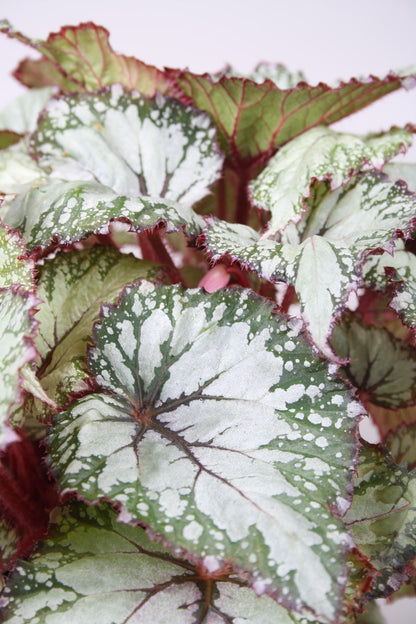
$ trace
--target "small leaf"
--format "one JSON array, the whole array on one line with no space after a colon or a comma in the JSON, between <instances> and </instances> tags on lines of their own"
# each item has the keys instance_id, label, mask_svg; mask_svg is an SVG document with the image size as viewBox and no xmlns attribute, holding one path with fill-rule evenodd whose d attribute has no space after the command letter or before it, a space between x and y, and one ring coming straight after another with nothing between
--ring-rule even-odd
<instances>
[{"instance_id":1,"label":"small leaf","mask_svg":"<svg viewBox=\"0 0 416 624\"><path fill-rule=\"evenodd\" d=\"M215 261L228 254L232 259L257 272L260 276L273 281L283 280L294 286L301 306L301 312L316 345L330 358L332 353L327 341L335 320L345 304L351 290L357 289L362 282L360 267L364 257L372 250L381 249L392 250L399 232L408 237L415 222L416 208L416 197L410 193L399 183L389 183L382 174L371 173L360 177L351 188L338 190L325 196L312 212L305 227L301 224L298 243L278 242L262 237L250 227L212 220L205 234L207 248ZM290 237L295 238L293 231L289 231Z\"/></svg>"},{"instance_id":2,"label":"small leaf","mask_svg":"<svg viewBox=\"0 0 416 624\"><path fill-rule=\"evenodd\" d=\"M403 425L399 427L394 431L390 432L385 438L383 442L390 451L395 462L400 465L405 465L409 470L413 470L416 466L416 424L414 423L409 425Z\"/></svg>"},{"instance_id":3,"label":"small leaf","mask_svg":"<svg viewBox=\"0 0 416 624\"><path fill-rule=\"evenodd\" d=\"M62 254L40 267L37 296L43 301L36 316L39 326L35 344L41 356L41 361L38 372L43 387L51 399L62 405L68 400L69 394L85 388L84 380L88 375L86 364L87 345L91 335L93 323L98 319L100 306L104 301L110 303L114 302L125 284L143 278L151 279L157 277L158 265L147 261L139 260L130 255L123 255L111 248L97 246L87 251L74 251L70 253ZM42 412L45 408L38 405Z\"/></svg>"},{"instance_id":4,"label":"small leaf","mask_svg":"<svg viewBox=\"0 0 416 624\"><path fill-rule=\"evenodd\" d=\"M395 128L389 132L366 140L354 135L337 133L325 127L318 127L310 130L289 142L272 158L259 176L251 183L249 188L252 200L260 208L271 211L271 218L267 227L267 235L272 236L287 225L291 221L298 222L306 208L304 201L310 194L310 188L313 180L330 180L331 191L337 189L350 180L352 176L363 170L381 169L385 161L391 158L411 144L412 134L409 130Z\"/></svg>"},{"instance_id":5,"label":"small leaf","mask_svg":"<svg viewBox=\"0 0 416 624\"><path fill-rule=\"evenodd\" d=\"M74 504L55 513L53 531L40 550L29 562L22 562L13 574L5 593L7 603L5 624L27 624L38 621L48 624L60 621L94 624L123 624L127 622L145 624L161 624L168 617L171 624L227 624L231 622L248 621L252 624L319 624L310 616L291 613L266 596L259 597L240 579L226 570L221 574L210 574L199 562L195 567L180 559L175 559L160 544L151 542L142 527L133 527L117 522L117 515L108 505L89 508L81 504Z\"/></svg>"},{"instance_id":6,"label":"small leaf","mask_svg":"<svg viewBox=\"0 0 416 624\"><path fill-rule=\"evenodd\" d=\"M269 154L306 130L321 124L329 125L361 109L387 94L407 84L409 76L401 76L391 73L383 79L372 77L362 80L352 79L348 82L332 87L322 83L316 86L300 83L295 87L287 89L279 89L270 79L261 84L245 78L223 77L215 83L208 75L197 75L187 71L173 70L172 75L187 102L210 114L218 130L220 145L230 159L240 162L246 160L252 161L265 154Z\"/></svg>"},{"instance_id":7,"label":"small leaf","mask_svg":"<svg viewBox=\"0 0 416 624\"><path fill-rule=\"evenodd\" d=\"M403 244L394 250L394 255L387 253L377 256L369 256L363 266L363 276L366 285L379 290L384 290L391 284L395 285L395 292L391 305L400 315L407 324L411 326L416 326L416 256L412 253L405 250Z\"/></svg>"},{"instance_id":8,"label":"small leaf","mask_svg":"<svg viewBox=\"0 0 416 624\"><path fill-rule=\"evenodd\" d=\"M51 33L45 42L29 38L16 30L4 19L0 25L0 30L6 34L37 50L43 55L39 60L26 59L20 64L15 73L15 77L28 87L56 86L72 92L77 91L94 91L114 83L118 83L131 89L136 89L146 95L153 96L156 91L166 92L170 84L163 72L132 57L116 54L112 49L108 41L109 33L106 29L91 22L81 24L77 26L66 26L56 33Z\"/></svg>"},{"instance_id":9,"label":"small leaf","mask_svg":"<svg viewBox=\"0 0 416 624\"><path fill-rule=\"evenodd\" d=\"M53 94L54 90L50 88L40 88L38 89L32 89L15 100L0 112L0 128L10 130L20 134L24 134L35 130L39 114Z\"/></svg>"},{"instance_id":10,"label":"small leaf","mask_svg":"<svg viewBox=\"0 0 416 624\"><path fill-rule=\"evenodd\" d=\"M406 468L399 467L380 448L366 444L360 451L360 460L354 490L354 495L351 507L345 515L344 520L361 552L367 557L380 574L375 580L371 591L372 597L388 595L398 588L402 582L407 579L403 566L416 556L416 471L407 472Z\"/></svg>"},{"instance_id":11,"label":"small leaf","mask_svg":"<svg viewBox=\"0 0 416 624\"><path fill-rule=\"evenodd\" d=\"M8 564L13 558L16 553L17 549L17 543L18 539L15 530L8 525L3 519L0 519L0 574L8 569ZM2 579L0 575L0 585Z\"/></svg>"},{"instance_id":12,"label":"small leaf","mask_svg":"<svg viewBox=\"0 0 416 624\"><path fill-rule=\"evenodd\" d=\"M345 507L353 455L356 403L351 404L344 387L330 377L324 363L314 359L309 348L296 336L299 330L270 315L271 307L266 301L234 288L211 293L144 284L126 289L117 307L103 307L103 322L95 330L96 345L90 352L89 363L98 385L97 393L86 395L57 416L50 434L52 464L59 473L63 490L76 490L84 499L95 501L102 497L122 503L131 518L143 521L172 544L209 563L213 570L230 561L250 575L259 592L279 593L288 604L303 605L328 619L335 615L341 598L346 535L340 522L329 514L327 505Z\"/></svg>"},{"instance_id":13,"label":"small leaf","mask_svg":"<svg viewBox=\"0 0 416 624\"><path fill-rule=\"evenodd\" d=\"M0 449L16 439L16 435L9 430L7 421L13 407L20 404L22 399L21 392L21 382L20 371L26 364L34 359L37 354L32 343L32 337L34 332L33 309L37 302L32 295L12 289L1 289L0 294L0 387Z\"/></svg>"},{"instance_id":14,"label":"small leaf","mask_svg":"<svg viewBox=\"0 0 416 624\"><path fill-rule=\"evenodd\" d=\"M348 360L348 364L344 365L341 370L341 374L351 381L354 386L365 393L367 399L374 403L390 408L400 407L413 403L416 399L416 349L397 339L384 328L364 325L357 319L344 319L341 323L335 326L330 342L335 353L344 360Z\"/></svg>"}]
</instances>

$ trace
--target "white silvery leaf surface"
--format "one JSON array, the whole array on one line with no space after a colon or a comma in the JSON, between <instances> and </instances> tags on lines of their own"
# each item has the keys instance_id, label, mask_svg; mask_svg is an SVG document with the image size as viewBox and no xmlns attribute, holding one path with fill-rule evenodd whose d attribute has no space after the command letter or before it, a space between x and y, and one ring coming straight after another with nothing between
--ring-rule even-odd
<instances>
[{"instance_id":1,"label":"white silvery leaf surface","mask_svg":"<svg viewBox=\"0 0 416 624\"><path fill-rule=\"evenodd\" d=\"M282 596L282 600L327 619L333 618L339 608L344 580L343 573L348 537L341 522L328 512L328 505L346 510L355 443L357 405L351 401L343 385L333 379L324 363L316 359L299 334L299 328L271 315L271 304L247 292L233 289L213 293L154 286L146 282L126 289L117 306L105 306L95 332L95 345L90 351L89 362L98 390L81 398L57 416L49 437L52 463L64 491L75 490L91 502L104 497L122 504L129 519L143 521L172 545L201 560L213 572L228 562L249 573L256 592Z\"/></svg>"}]
</instances>

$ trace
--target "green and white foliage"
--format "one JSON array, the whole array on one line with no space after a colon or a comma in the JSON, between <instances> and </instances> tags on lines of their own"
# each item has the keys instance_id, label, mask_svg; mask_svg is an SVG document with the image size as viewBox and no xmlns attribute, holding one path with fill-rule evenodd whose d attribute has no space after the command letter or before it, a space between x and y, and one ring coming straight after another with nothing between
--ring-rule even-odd
<instances>
[{"instance_id":1,"label":"green and white foliage","mask_svg":"<svg viewBox=\"0 0 416 624\"><path fill-rule=\"evenodd\" d=\"M250 185L250 192L252 200L258 207L271 212L271 217L267 227L267 235L271 237L280 231L291 221L298 222L306 209L305 200L310 194L310 188L313 181L330 180L331 190L335 190L348 182L354 174L364 170L381 169L384 163L411 144L412 134L409 130L393 128L390 132L378 136L363 138L354 135L338 133L324 126L307 131L291 141L276 153L259 176Z\"/></svg>"},{"instance_id":2,"label":"green and white foliage","mask_svg":"<svg viewBox=\"0 0 416 624\"><path fill-rule=\"evenodd\" d=\"M407 185L409 190L416 193L416 164L412 163L402 162L393 162L387 164L384 168L384 172L389 176L392 181L400 180L404 181Z\"/></svg>"},{"instance_id":3,"label":"green and white foliage","mask_svg":"<svg viewBox=\"0 0 416 624\"><path fill-rule=\"evenodd\" d=\"M160 95L153 99L147 99L134 92L127 91L116 85L98 94L64 95L51 100L41 118L31 144L36 153L37 163L19 146L8 154L7 169L0 184L5 193L20 193L7 198L2 213L3 220L13 228L19 228L30 250L39 247L46 248L55 238L60 243L72 243L94 233L106 233L111 219L125 219L138 231L155 226L164 221L169 232L184 227L189 235L199 234L203 225L202 219L190 207L208 192L209 185L215 181L221 169L222 159L215 144L215 131L206 115ZM22 168L24 186L15 185L17 177L22 185ZM6 173L12 178L9 185Z\"/></svg>"},{"instance_id":4,"label":"green and white foliage","mask_svg":"<svg viewBox=\"0 0 416 624\"><path fill-rule=\"evenodd\" d=\"M318 624L312 617L289 612L267 596L258 596L242 580L225 571L216 578L198 562L196 566L173 556L158 543L150 541L143 528L117 523L117 514L107 505L92 508L81 504L74 504L57 512L51 535L30 562L22 562L15 572L6 595L5 624L55 624L59 622L85 622L89 624L152 624L165 622L167 617L172 624L225 624L248 621L252 624Z\"/></svg>"},{"instance_id":5,"label":"green and white foliage","mask_svg":"<svg viewBox=\"0 0 416 624\"><path fill-rule=\"evenodd\" d=\"M406 578L406 573L402 567L416 556L416 471L408 472L406 468L396 465L390 456L377 447L365 444L361 450L352 504L344 518L344 522L349 528L356 544L362 553L370 559L371 563L381 575L376 578L371 591L373 596L388 595L398 588Z\"/></svg>"},{"instance_id":6,"label":"green and white foliage","mask_svg":"<svg viewBox=\"0 0 416 624\"><path fill-rule=\"evenodd\" d=\"M45 88L32 89L21 96L16 100L0 111L0 129L6 129L21 134L23 134L34 131L36 127L38 116L52 95L54 90L51 88L47 87Z\"/></svg>"},{"instance_id":7,"label":"green and white foliage","mask_svg":"<svg viewBox=\"0 0 416 624\"><path fill-rule=\"evenodd\" d=\"M271 305L245 291L227 290L211 294L174 287L158 287L146 282L126 289L117 307L104 306L102 324L95 327L95 345L90 351L89 362L98 390L76 401L56 418L49 437L52 463L64 491L75 490L91 502L104 497L122 504L128 518L143 521L175 547L203 560L211 573L228 563L248 572L256 592L278 594L288 604L308 608L323 618L332 619L338 610L344 582L344 555L348 538L341 522L329 514L328 505L345 512L349 489L357 409L342 385L330 377L326 364L314 359L310 349L298 335L299 328L271 315Z\"/></svg>"},{"instance_id":8,"label":"green and white foliage","mask_svg":"<svg viewBox=\"0 0 416 624\"><path fill-rule=\"evenodd\" d=\"M301 307L302 315L306 322L314 342L326 355L332 356L327 341L335 319L347 300L350 292L357 289L362 283L360 267L364 257L373 249L392 249L398 229L409 236L416 216L416 197L410 193L399 183L392 183L376 172L360 176L349 188L325 194L323 199L314 208L305 226L301 224L299 237L300 242L278 242L261 236L250 227L213 220L206 231L207 248L215 260L227 254L246 267L273 281L282 280L294 285ZM296 234L291 229L290 234L292 240L296 240Z\"/></svg>"},{"instance_id":9,"label":"green and white foliage","mask_svg":"<svg viewBox=\"0 0 416 624\"><path fill-rule=\"evenodd\" d=\"M407 426L400 426L394 431L385 436L384 443L390 451L395 462L401 465L405 465L408 469L413 470L416 466L416 424L411 424Z\"/></svg>"},{"instance_id":10,"label":"green and white foliage","mask_svg":"<svg viewBox=\"0 0 416 624\"><path fill-rule=\"evenodd\" d=\"M416 349L396 338L384 328L375 326L366 326L356 319L345 319L336 326L330 340L331 345L335 352L340 358L348 363L342 367L341 372L355 387L367 393L372 402L389 408L397 408L413 403L416 399Z\"/></svg>"},{"instance_id":11,"label":"green and white foliage","mask_svg":"<svg viewBox=\"0 0 416 624\"><path fill-rule=\"evenodd\" d=\"M302 71L293 72L289 71L283 64L275 63L261 62L255 67L253 71L248 74L244 75L235 70L232 66L227 66L225 70L213 75L214 79L219 79L223 76L228 77L233 77L246 78L256 83L261 84L266 81L270 81L280 89L289 89L295 87L301 82L306 82L305 76Z\"/></svg>"},{"instance_id":12,"label":"green and white foliage","mask_svg":"<svg viewBox=\"0 0 416 624\"><path fill-rule=\"evenodd\" d=\"M128 222L132 231L140 231L154 227L161 222L165 222L167 231L174 231L183 227L188 234L198 234L202 229L204 222L191 208L169 200L137 196L133 197L119 195L109 188L95 182L55 182L32 189L19 195L6 205L2 218L11 228L19 228L29 251L46 248L55 241L62 245L69 245L93 234L108 234L110 220L120 220Z\"/></svg>"},{"instance_id":13,"label":"green and white foliage","mask_svg":"<svg viewBox=\"0 0 416 624\"><path fill-rule=\"evenodd\" d=\"M0 395L0 449L4 448L10 442L17 438L7 424L9 416L13 408L21 402L22 398L21 386L22 382L21 373L22 368L36 357L36 351L33 346L32 339L34 331L33 308L37 302L32 295L15 289L0 289Z\"/></svg>"},{"instance_id":14,"label":"green and white foliage","mask_svg":"<svg viewBox=\"0 0 416 624\"><path fill-rule=\"evenodd\" d=\"M0 221L0 288L8 288L14 285L20 285L26 289L30 290L34 287L33 274L33 264L25 255L26 251L22 242L21 238L17 232L13 232L2 226Z\"/></svg>"},{"instance_id":15,"label":"green and white foliage","mask_svg":"<svg viewBox=\"0 0 416 624\"><path fill-rule=\"evenodd\" d=\"M47 174L39 167L34 159L28 154L28 144L26 138L18 143L0 151L0 194L5 195L4 205L13 200L17 194L23 193L33 187L38 186L46 182L48 178Z\"/></svg>"},{"instance_id":16,"label":"green and white foliage","mask_svg":"<svg viewBox=\"0 0 416 624\"><path fill-rule=\"evenodd\" d=\"M369 256L363 267L363 275L365 284L379 290L384 290L391 284L395 285L394 297L391 302L392 307L397 311L406 323L412 326L416 325L416 257L413 253L406 251L401 241L398 241L393 254L385 253L379 256Z\"/></svg>"},{"instance_id":17,"label":"green and white foliage","mask_svg":"<svg viewBox=\"0 0 416 624\"><path fill-rule=\"evenodd\" d=\"M61 405L67 401L70 393L79 391L85 388L84 380L88 375L86 364L87 345L91 338L93 323L98 320L100 307L103 302L113 303L125 285L141 278L152 279L158 276L158 264L137 259L131 255L121 255L115 249L97 246L89 250L65 253L52 260L47 260L40 270L37 295L43 301L35 317L39 324L35 344L41 357L41 363L37 373L49 397Z\"/></svg>"},{"instance_id":18,"label":"green and white foliage","mask_svg":"<svg viewBox=\"0 0 416 624\"><path fill-rule=\"evenodd\" d=\"M67 162L71 164L71 175L78 175L79 179L89 179L111 188L118 194L134 197L140 195L163 198L190 206L207 194L208 188L218 177L222 164L222 158L216 146L215 130L207 115L159 94L152 100L115 85L97 94L69 95L54 99L48 105L32 138L32 147L39 159L41 166L51 167L54 175L66 178Z\"/></svg>"}]
</instances>

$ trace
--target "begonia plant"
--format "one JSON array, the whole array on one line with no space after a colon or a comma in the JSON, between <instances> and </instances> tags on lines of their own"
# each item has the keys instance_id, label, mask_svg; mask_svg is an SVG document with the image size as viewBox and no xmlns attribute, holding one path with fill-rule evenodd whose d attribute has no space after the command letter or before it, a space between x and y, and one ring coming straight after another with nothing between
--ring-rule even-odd
<instances>
[{"instance_id":1,"label":"begonia plant","mask_svg":"<svg viewBox=\"0 0 416 624\"><path fill-rule=\"evenodd\" d=\"M107 30L92 23L64 27L43 41L30 39L3 20L0 31L38 51L38 59L23 59L13 75L30 90L0 114L0 512L1 616L6 624L376 624L382 621L375 599L416 593L416 248L413 236L416 220L416 165L393 161L410 146L415 127L372 128L363 136L334 131L331 124L416 81L416 69L336 83L312 85L283 66L263 63L248 77L229 67L218 73L198 75L187 70L159 69L112 51ZM381 442L372 445L359 437L359 423L366 413L378 429Z\"/></svg>"}]
</instances>

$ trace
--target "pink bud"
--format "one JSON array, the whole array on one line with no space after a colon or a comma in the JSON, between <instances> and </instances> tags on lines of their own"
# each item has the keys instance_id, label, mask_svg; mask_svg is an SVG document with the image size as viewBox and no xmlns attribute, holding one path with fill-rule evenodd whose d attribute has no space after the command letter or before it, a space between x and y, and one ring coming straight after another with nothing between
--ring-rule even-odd
<instances>
[{"instance_id":1,"label":"pink bud","mask_svg":"<svg viewBox=\"0 0 416 624\"><path fill-rule=\"evenodd\" d=\"M207 273L198 284L199 287L203 287L208 293L214 292L224 287L228 284L230 280L230 276L228 272L226 267L222 264L218 264L207 272Z\"/></svg>"}]
</instances>

